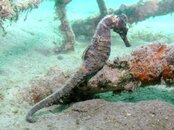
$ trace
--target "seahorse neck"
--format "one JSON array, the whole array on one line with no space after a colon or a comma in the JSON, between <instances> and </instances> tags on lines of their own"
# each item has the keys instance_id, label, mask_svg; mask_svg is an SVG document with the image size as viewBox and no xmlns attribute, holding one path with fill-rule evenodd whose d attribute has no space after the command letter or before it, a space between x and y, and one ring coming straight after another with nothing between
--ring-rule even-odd
<instances>
[{"instance_id":1,"label":"seahorse neck","mask_svg":"<svg viewBox=\"0 0 174 130\"><path fill-rule=\"evenodd\" d=\"M101 41L103 45L105 43L106 44L110 44L111 38L111 33L110 35L111 30L110 32L111 28L112 24L111 26L112 23L110 21L110 17L104 17L99 23L94 34L93 39L97 39L95 40L96 44L101 44Z\"/></svg>"},{"instance_id":2,"label":"seahorse neck","mask_svg":"<svg viewBox=\"0 0 174 130\"><path fill-rule=\"evenodd\" d=\"M97 39L97 41L106 41L110 42L110 31L112 27L112 23L113 24L111 20L111 17L107 17L109 16L105 17L99 22L99 23L97 27L94 35L93 38Z\"/></svg>"}]
</instances>

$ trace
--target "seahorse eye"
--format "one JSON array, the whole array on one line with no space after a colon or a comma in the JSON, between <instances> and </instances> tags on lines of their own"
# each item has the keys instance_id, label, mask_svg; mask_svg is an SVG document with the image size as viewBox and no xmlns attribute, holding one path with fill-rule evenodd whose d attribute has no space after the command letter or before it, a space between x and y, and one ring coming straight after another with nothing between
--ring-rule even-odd
<instances>
[{"instance_id":1,"label":"seahorse eye","mask_svg":"<svg viewBox=\"0 0 174 130\"><path fill-rule=\"evenodd\" d=\"M128 21L128 17L124 14L121 14L119 17L126 23Z\"/></svg>"}]
</instances>

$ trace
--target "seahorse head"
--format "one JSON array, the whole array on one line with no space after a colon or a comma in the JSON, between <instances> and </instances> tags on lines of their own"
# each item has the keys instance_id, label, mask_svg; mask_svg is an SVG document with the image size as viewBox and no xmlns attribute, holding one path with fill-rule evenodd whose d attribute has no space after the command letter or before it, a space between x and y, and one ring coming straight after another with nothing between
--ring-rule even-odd
<instances>
[{"instance_id":1,"label":"seahorse head","mask_svg":"<svg viewBox=\"0 0 174 130\"><path fill-rule=\"evenodd\" d=\"M126 46L126 47L130 47L131 46L127 38L127 34L128 30L126 23L127 23L127 16L124 14L120 15L114 17L117 17L115 19L115 23L113 20L114 25L113 26L113 31L119 34L122 39L124 42Z\"/></svg>"}]
</instances>

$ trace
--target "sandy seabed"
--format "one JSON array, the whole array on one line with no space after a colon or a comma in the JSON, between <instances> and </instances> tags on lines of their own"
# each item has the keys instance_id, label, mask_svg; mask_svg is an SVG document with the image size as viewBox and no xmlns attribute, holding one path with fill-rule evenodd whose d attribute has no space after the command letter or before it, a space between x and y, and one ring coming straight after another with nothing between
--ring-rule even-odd
<instances>
[{"instance_id":1,"label":"sandy seabed","mask_svg":"<svg viewBox=\"0 0 174 130\"><path fill-rule=\"evenodd\" d=\"M89 41L82 42L82 41L77 42L75 46L75 51L64 54L57 55L53 53L54 43L61 40L60 35L57 29L59 22L54 20L54 8L53 10L54 3L49 3L50 7L43 12L43 10L49 2L44 2L39 8L32 11L28 14L26 22L24 20L25 14L22 14L17 22L11 25L7 21L4 25L7 32L6 36L1 36L0 45L0 99L0 130L55 130L63 130L63 129L67 130L78 129L82 130L91 129L102 129L102 127L90 127L94 125L92 122L85 122L90 126L84 125L85 121L89 120L91 115L90 111L85 110L88 114L86 115L80 114L77 116L83 116L81 121L81 117L75 118L74 114L78 114L73 112L78 108L83 110L83 108L79 102L73 107L68 108L65 112L53 114L54 113L49 113L43 116L44 117L34 124L30 124L25 121L25 116L28 111L31 107L27 102L22 102L18 101L20 96L18 91L23 88L29 86L32 79L36 79L46 74L50 67L56 66L65 72L68 71L72 71L80 66L81 62L81 56L84 49L88 46ZM138 39L131 34L129 37L133 46L125 51L125 48L120 39L115 40L115 35L113 38L112 51L110 59L111 59L115 56L119 56L130 53L132 49L136 48L142 41L142 45L143 44L148 42L141 39ZM134 33L138 30L141 34L142 27L148 29L150 25L149 23L154 20L151 19L150 22L143 23L139 25L134 25L130 30L129 34ZM114 106L111 102L110 104L104 101L97 100L89 101L89 103L95 104L93 105L104 107L103 106L107 105L112 107L116 107L120 108L120 106ZM93 117L92 119L102 126L102 122L104 124L108 122L112 124L114 121L108 119L107 120L97 120ZM158 31L163 30L162 28L166 29L166 25L162 23L158 24L154 22L151 24L157 25L161 27ZM162 106L167 107L172 112L172 106L161 102ZM84 102L84 106L89 106L88 102ZM166 118L171 117L166 114L165 116ZM59 59L58 56L60 56L64 59ZM174 27L172 24L170 30ZM101 109L101 112L107 112ZM102 119L106 118L108 117L103 116ZM104 129L110 127L103 127ZM129 103L127 105L131 107ZM91 110L91 112L96 112ZM68 126L68 121L70 122ZM154 29L154 26L151 28ZM139 103L144 105L143 103ZM80 104L80 108L78 105ZM122 120L120 117L120 121Z\"/></svg>"}]
</instances>

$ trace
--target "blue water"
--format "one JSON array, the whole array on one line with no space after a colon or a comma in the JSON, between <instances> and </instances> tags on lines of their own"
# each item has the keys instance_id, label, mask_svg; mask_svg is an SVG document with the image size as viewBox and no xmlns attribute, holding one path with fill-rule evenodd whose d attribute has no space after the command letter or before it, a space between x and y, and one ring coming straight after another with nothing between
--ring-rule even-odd
<instances>
[{"instance_id":1,"label":"blue water","mask_svg":"<svg viewBox=\"0 0 174 130\"><path fill-rule=\"evenodd\" d=\"M69 20L71 21L84 19L88 17L97 15L99 12L98 6L96 0L88 0L87 2L82 0L73 0L67 5L66 10L67 8L67 15ZM158 32L162 31L164 33L173 33L174 27L174 17L171 12L169 14L161 16L153 17L151 17L143 21L137 23L139 24L136 25L150 29L153 31L158 31ZM32 13L28 16L34 15L38 13L38 15L45 15L42 17L47 17L50 19L49 17L54 13L55 13L54 6L54 1L45 1L39 5L39 10L36 9L30 12ZM128 6L134 4L135 4L140 0L105 0L106 5L108 9L119 9L119 7L123 4L127 5ZM56 17L56 14L55 15ZM36 18L37 20L37 17Z\"/></svg>"},{"instance_id":2,"label":"blue water","mask_svg":"<svg viewBox=\"0 0 174 130\"><path fill-rule=\"evenodd\" d=\"M78 19L85 18L92 15L98 14L99 12L98 6L96 0L90 0L86 1L82 0L73 0L67 7L69 17L71 18L69 19ZM130 4L134 4L139 0L105 0L106 5L108 9L110 8L117 9L119 8L121 4L130 5Z\"/></svg>"}]
</instances>

